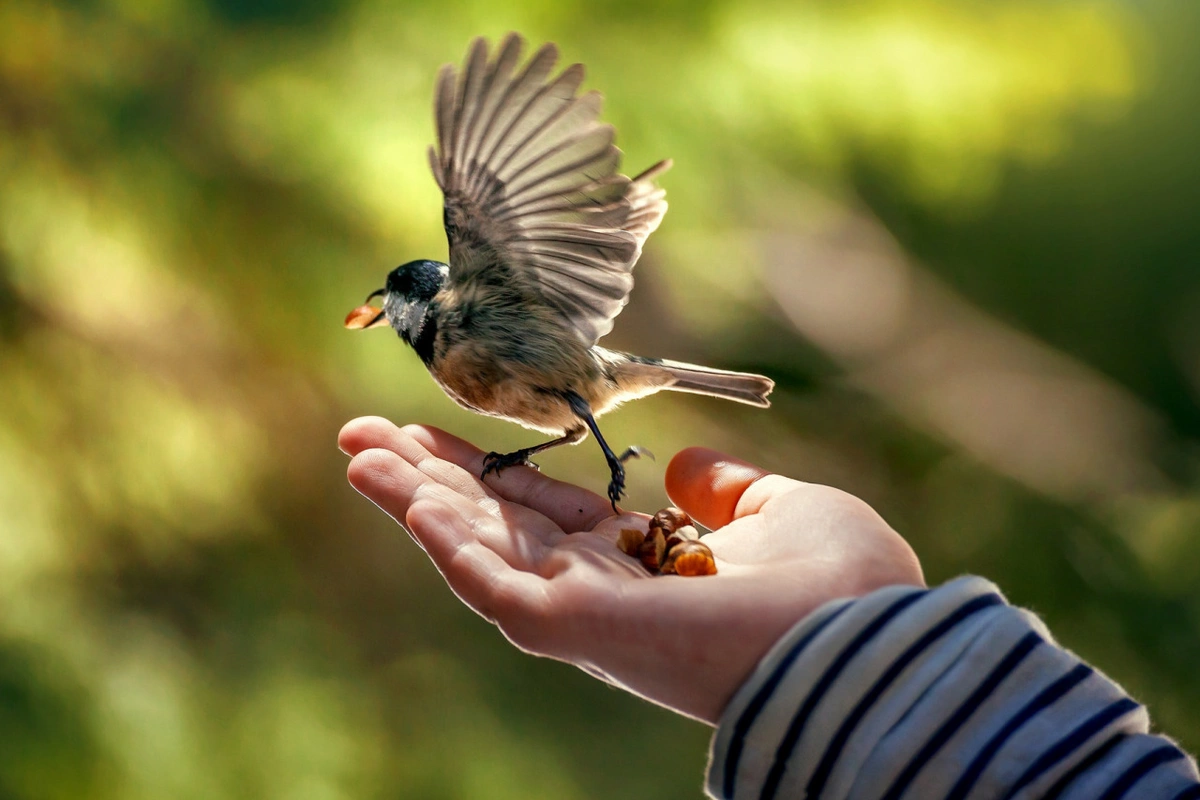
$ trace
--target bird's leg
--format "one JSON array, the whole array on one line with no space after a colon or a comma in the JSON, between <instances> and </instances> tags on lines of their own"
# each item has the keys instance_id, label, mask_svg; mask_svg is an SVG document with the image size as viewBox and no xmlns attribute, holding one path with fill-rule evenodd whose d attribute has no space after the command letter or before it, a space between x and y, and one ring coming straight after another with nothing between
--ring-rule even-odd
<instances>
[{"instance_id":1,"label":"bird's leg","mask_svg":"<svg viewBox=\"0 0 1200 800\"><path fill-rule=\"evenodd\" d=\"M576 443L586 436L586 428L581 426L569 430L561 437L535 446L521 449L505 454L490 452L485 455L483 461L484 466L481 479L486 478L488 474L493 472L498 475L502 469L510 466L521 465L539 469L538 465L530 461L531 456L557 446Z\"/></svg>"},{"instance_id":2,"label":"bird's leg","mask_svg":"<svg viewBox=\"0 0 1200 800\"><path fill-rule=\"evenodd\" d=\"M636 446L627 448L619 457L613 452L601 434L588 403L580 396L572 391L567 391L565 396L573 412L584 421L593 434L602 449L611 473L611 478L608 488L608 494L614 513L619 513L616 503L624 495L625 481L625 472L623 463L630 458L648 455L653 458L649 451Z\"/></svg>"}]
</instances>

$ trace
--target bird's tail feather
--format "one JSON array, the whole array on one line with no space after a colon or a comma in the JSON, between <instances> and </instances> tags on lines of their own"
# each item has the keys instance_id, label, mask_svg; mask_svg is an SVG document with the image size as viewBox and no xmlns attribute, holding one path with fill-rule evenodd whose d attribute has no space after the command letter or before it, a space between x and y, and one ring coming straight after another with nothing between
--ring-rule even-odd
<instances>
[{"instance_id":1,"label":"bird's tail feather","mask_svg":"<svg viewBox=\"0 0 1200 800\"><path fill-rule=\"evenodd\" d=\"M762 375L721 370L671 360L630 357L634 362L659 368L673 377L673 382L661 387L671 390L713 396L764 408L771 406L768 397L774 387L774 381Z\"/></svg>"}]
</instances>

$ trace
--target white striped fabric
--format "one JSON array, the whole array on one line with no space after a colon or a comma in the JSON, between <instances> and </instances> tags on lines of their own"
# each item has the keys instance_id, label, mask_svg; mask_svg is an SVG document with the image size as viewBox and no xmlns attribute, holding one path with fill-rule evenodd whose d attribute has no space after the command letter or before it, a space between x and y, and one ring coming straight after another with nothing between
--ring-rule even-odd
<instances>
[{"instance_id":1,"label":"white striped fabric","mask_svg":"<svg viewBox=\"0 0 1200 800\"><path fill-rule=\"evenodd\" d=\"M1045 627L1033 614L1008 605L993 583L969 576L932 590L896 586L856 599L830 602L801 621L770 651L727 707L713 741L707 787L710 796L730 800L783 798L888 800L919 799L975 800L1013 798L1200 800L1196 763L1165 737L1148 735L1148 714L1114 683L1055 644Z\"/></svg>"}]
</instances>

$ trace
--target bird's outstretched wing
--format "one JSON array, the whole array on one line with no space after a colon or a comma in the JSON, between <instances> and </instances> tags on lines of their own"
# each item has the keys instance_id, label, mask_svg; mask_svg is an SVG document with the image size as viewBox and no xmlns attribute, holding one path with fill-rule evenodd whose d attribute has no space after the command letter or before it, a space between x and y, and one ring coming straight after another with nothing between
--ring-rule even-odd
<instances>
[{"instance_id":1,"label":"bird's outstretched wing","mask_svg":"<svg viewBox=\"0 0 1200 800\"><path fill-rule=\"evenodd\" d=\"M612 329L612 321L624 305L634 282L630 273L648 236L657 228L667 208L663 192L652 180L671 165L665 160L632 179L618 173L621 153L613 144L613 127L597 121L602 101L598 92L578 93L585 72L578 63L550 78L559 53L553 44L543 45L520 71L516 70L524 41L519 35L509 34L490 60L486 40L473 40L461 75L451 64L443 67L438 77L435 106L438 147L429 149L432 171L445 196L444 222L450 244L450 284L510 282L528 289L532 295L560 313L566 326L589 345Z\"/></svg>"}]
</instances>

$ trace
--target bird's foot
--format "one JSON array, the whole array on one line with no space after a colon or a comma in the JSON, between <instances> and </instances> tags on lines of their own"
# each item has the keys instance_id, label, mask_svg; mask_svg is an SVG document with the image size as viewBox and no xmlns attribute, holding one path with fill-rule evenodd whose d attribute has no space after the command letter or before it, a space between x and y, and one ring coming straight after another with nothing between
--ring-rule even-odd
<instances>
[{"instance_id":1,"label":"bird's foot","mask_svg":"<svg viewBox=\"0 0 1200 800\"><path fill-rule=\"evenodd\" d=\"M614 513L620 513L616 503L625 495L625 475L624 462L630 459L645 456L654 459L653 454L647 449L636 446L630 446L619 457L607 459L611 474L611 478L607 491Z\"/></svg>"},{"instance_id":2,"label":"bird's foot","mask_svg":"<svg viewBox=\"0 0 1200 800\"><path fill-rule=\"evenodd\" d=\"M486 478L490 472L499 475L502 470L511 466L526 466L540 471L540 467L529 459L533 449L522 449L510 453L502 454L493 451L486 454L483 460L483 470L481 474L481 480Z\"/></svg>"},{"instance_id":3,"label":"bird's foot","mask_svg":"<svg viewBox=\"0 0 1200 800\"><path fill-rule=\"evenodd\" d=\"M624 496L625 482L625 471L623 466L620 461L615 461L610 463L611 479L608 485L607 494L615 514L621 513L617 507L617 502Z\"/></svg>"}]
</instances>

